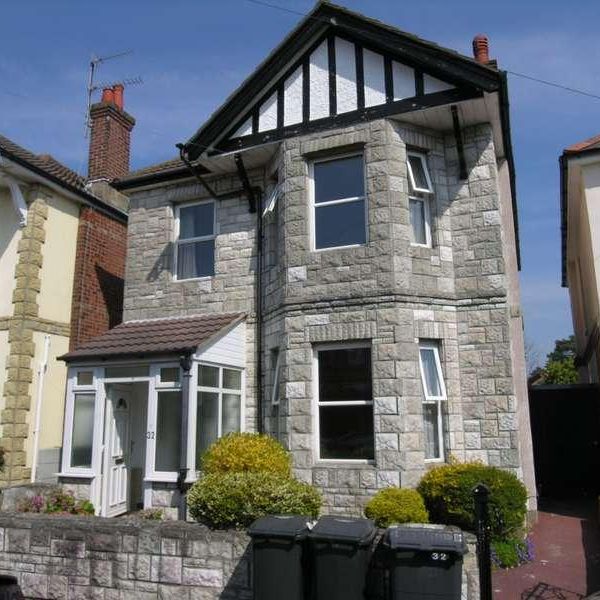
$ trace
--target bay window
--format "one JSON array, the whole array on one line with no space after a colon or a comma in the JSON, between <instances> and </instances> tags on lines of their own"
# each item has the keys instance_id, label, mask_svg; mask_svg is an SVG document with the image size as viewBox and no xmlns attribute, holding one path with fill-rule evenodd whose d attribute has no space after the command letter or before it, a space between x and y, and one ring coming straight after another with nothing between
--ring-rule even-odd
<instances>
[{"instance_id":1,"label":"bay window","mask_svg":"<svg viewBox=\"0 0 600 600\"><path fill-rule=\"evenodd\" d=\"M363 156L359 155L316 161L311 164L313 219L313 246L315 250L366 244L367 237L366 201Z\"/></svg>"},{"instance_id":2,"label":"bay window","mask_svg":"<svg viewBox=\"0 0 600 600\"><path fill-rule=\"evenodd\" d=\"M425 460L444 460L444 452L443 406L447 398L439 353L439 345L434 342L421 342L419 346L419 356L420 368L423 390L423 411L425 446Z\"/></svg>"},{"instance_id":3,"label":"bay window","mask_svg":"<svg viewBox=\"0 0 600 600\"><path fill-rule=\"evenodd\" d=\"M176 279L181 280L214 276L215 270L215 201L205 201L189 205L176 206L177 237L176 244Z\"/></svg>"},{"instance_id":4,"label":"bay window","mask_svg":"<svg viewBox=\"0 0 600 600\"><path fill-rule=\"evenodd\" d=\"M317 407L318 457L324 460L356 460L365 461L374 459L374 432L371 351L370 346L360 345L341 346L316 348Z\"/></svg>"}]
</instances>

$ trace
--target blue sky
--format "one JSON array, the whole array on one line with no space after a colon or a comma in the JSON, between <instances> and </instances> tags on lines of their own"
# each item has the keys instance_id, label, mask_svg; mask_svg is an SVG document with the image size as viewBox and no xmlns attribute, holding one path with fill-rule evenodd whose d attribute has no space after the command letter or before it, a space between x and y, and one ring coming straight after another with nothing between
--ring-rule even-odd
<instances>
[{"instance_id":1,"label":"blue sky","mask_svg":"<svg viewBox=\"0 0 600 600\"><path fill-rule=\"evenodd\" d=\"M131 49L134 53L101 66L99 81L111 81L141 75L145 84L125 90L126 109L137 119L132 148L133 169L175 156L174 143L185 140L302 17L296 14L257 5L246 0L92 1L3 0L0 45L0 132L36 152L50 153L79 172L85 172L87 145L84 135L87 70L91 54L104 55ZM567 292L560 287L559 184L558 157L565 146L600 132L600 100L587 98L510 76L513 137L517 171L523 267L521 277L527 337L542 356L551 349L554 339L571 334L572 327ZM597 42L598 0L580 0L568 3L556 0L505 0L501 3L472 0L401 2L397 0L343 0L343 5L469 55L472 37L479 32L489 35L492 55L503 68L600 94L600 46ZM309 0L270 0L274 4L299 12L308 12L314 4Z\"/></svg>"}]
</instances>

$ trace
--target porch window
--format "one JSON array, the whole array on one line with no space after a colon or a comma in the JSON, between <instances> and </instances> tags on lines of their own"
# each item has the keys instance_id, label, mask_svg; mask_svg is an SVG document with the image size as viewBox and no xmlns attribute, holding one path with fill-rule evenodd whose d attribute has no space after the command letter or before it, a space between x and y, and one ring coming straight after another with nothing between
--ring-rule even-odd
<instances>
[{"instance_id":1,"label":"porch window","mask_svg":"<svg viewBox=\"0 0 600 600\"><path fill-rule=\"evenodd\" d=\"M182 412L182 396L181 391L161 391L157 392L157 413L155 455L155 471L160 472L171 472L178 471L181 465L181 434Z\"/></svg>"},{"instance_id":2,"label":"porch window","mask_svg":"<svg viewBox=\"0 0 600 600\"><path fill-rule=\"evenodd\" d=\"M374 460L374 429L371 354L370 346L360 345L346 347L331 347L317 348L316 353L318 385L318 438L319 458L329 460Z\"/></svg>"},{"instance_id":3,"label":"porch window","mask_svg":"<svg viewBox=\"0 0 600 600\"><path fill-rule=\"evenodd\" d=\"M70 466L73 468L91 468L92 464L93 434L94 425L95 393L75 393L73 403L73 422L71 442L71 447Z\"/></svg>"},{"instance_id":4,"label":"porch window","mask_svg":"<svg viewBox=\"0 0 600 600\"><path fill-rule=\"evenodd\" d=\"M211 201L176 207L177 232L176 251L176 279L181 280L213 276L215 271L214 263L215 255L215 203Z\"/></svg>"},{"instance_id":5,"label":"porch window","mask_svg":"<svg viewBox=\"0 0 600 600\"><path fill-rule=\"evenodd\" d=\"M442 414L442 407L447 398L445 384L442 371L439 353L439 345L434 342L421 342L419 346L420 366L423 390L423 409L425 444L425 460L444 460L444 436Z\"/></svg>"},{"instance_id":6,"label":"porch window","mask_svg":"<svg viewBox=\"0 0 600 600\"><path fill-rule=\"evenodd\" d=\"M423 246L431 247L432 243L431 234L431 204L433 192L433 188L427 165L426 156L423 154L409 153L407 162L409 186L409 205L411 229L411 243Z\"/></svg>"},{"instance_id":7,"label":"porch window","mask_svg":"<svg viewBox=\"0 0 600 600\"><path fill-rule=\"evenodd\" d=\"M313 211L313 230L314 246L316 250L365 244L367 240L366 198L365 191L363 155L346 156L344 157L311 163Z\"/></svg>"},{"instance_id":8,"label":"porch window","mask_svg":"<svg viewBox=\"0 0 600 600\"><path fill-rule=\"evenodd\" d=\"M198 370L197 406L196 421L196 466L201 467L201 457L208 447L220 437L229 433L241 431L242 383L242 371L238 369L200 364Z\"/></svg>"}]
</instances>

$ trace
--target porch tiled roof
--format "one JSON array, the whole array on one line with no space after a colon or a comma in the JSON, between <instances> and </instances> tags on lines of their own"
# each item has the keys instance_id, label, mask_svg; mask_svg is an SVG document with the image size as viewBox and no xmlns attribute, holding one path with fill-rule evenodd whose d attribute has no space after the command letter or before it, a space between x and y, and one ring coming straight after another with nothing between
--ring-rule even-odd
<instances>
[{"instance_id":1,"label":"porch tiled roof","mask_svg":"<svg viewBox=\"0 0 600 600\"><path fill-rule=\"evenodd\" d=\"M244 313L217 313L173 318L133 321L123 323L87 342L79 348L60 357L60 359L70 362L77 360L102 359L129 356L184 353L192 352L200 345L208 341L229 326L244 319Z\"/></svg>"}]
</instances>

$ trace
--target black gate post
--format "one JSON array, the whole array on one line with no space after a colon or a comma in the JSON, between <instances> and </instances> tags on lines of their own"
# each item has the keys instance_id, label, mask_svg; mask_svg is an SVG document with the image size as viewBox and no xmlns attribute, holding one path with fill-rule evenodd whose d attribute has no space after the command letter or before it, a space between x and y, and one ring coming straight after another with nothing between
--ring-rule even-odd
<instances>
[{"instance_id":1,"label":"black gate post","mask_svg":"<svg viewBox=\"0 0 600 600\"><path fill-rule=\"evenodd\" d=\"M475 505L475 509L477 532L477 555L479 571L480 591L480 596L481 600L492 600L491 556L490 555L490 534L488 505L489 497L489 490L484 484L479 484L474 488L473 493Z\"/></svg>"}]
</instances>

